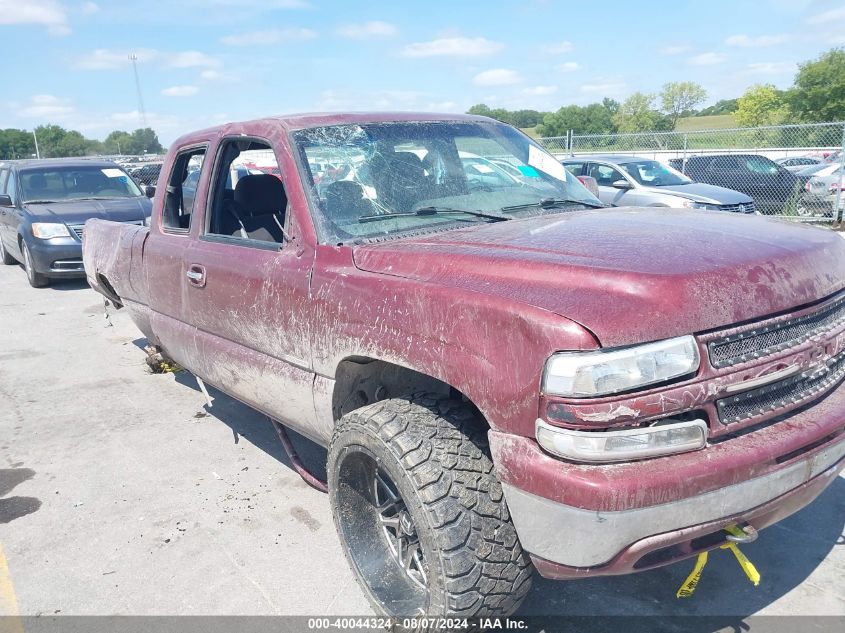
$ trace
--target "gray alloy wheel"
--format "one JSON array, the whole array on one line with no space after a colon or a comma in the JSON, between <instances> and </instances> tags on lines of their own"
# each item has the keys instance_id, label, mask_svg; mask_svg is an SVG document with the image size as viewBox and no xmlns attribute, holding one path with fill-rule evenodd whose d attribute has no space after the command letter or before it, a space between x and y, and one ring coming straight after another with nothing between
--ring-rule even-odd
<instances>
[{"instance_id":1,"label":"gray alloy wheel","mask_svg":"<svg viewBox=\"0 0 845 633\"><path fill-rule=\"evenodd\" d=\"M33 288L41 288L49 285L49 277L35 271L33 265L29 249L25 241L21 241L21 248L24 260L23 264L26 272L29 283Z\"/></svg>"},{"instance_id":2,"label":"gray alloy wheel","mask_svg":"<svg viewBox=\"0 0 845 633\"><path fill-rule=\"evenodd\" d=\"M327 463L329 500L342 548L362 590L377 613L395 617L421 615L463 618L511 615L529 592L533 569L528 556L521 548L489 453L486 428L474 408L463 402L437 394L421 393L379 401L349 412L337 423L330 446Z\"/></svg>"}]
</instances>

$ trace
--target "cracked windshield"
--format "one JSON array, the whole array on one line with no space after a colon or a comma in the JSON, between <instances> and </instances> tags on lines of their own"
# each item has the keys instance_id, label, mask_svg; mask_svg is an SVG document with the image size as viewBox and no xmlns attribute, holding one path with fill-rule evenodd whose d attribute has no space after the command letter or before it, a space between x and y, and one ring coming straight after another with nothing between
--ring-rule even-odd
<instances>
[{"instance_id":1,"label":"cracked windshield","mask_svg":"<svg viewBox=\"0 0 845 633\"><path fill-rule=\"evenodd\" d=\"M322 242L339 243L461 227L474 223L492 222L604 206L552 156L514 129L494 123L443 121L341 125L306 129L292 133L303 163L317 211L315 218Z\"/></svg>"}]
</instances>

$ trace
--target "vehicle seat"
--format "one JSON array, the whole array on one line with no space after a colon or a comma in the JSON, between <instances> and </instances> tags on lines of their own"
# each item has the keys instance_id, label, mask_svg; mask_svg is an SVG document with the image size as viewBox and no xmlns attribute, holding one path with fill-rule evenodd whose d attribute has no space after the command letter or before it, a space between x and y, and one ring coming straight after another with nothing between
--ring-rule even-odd
<instances>
[{"instance_id":1,"label":"vehicle seat","mask_svg":"<svg viewBox=\"0 0 845 633\"><path fill-rule=\"evenodd\" d=\"M324 193L326 214L330 220L344 224L357 221L359 217L373 214L373 205L364 195L364 189L359 183L352 181L336 181L327 186Z\"/></svg>"},{"instance_id":2,"label":"vehicle seat","mask_svg":"<svg viewBox=\"0 0 845 633\"><path fill-rule=\"evenodd\" d=\"M403 212L410 211L417 202L429 198L430 184L425 175L425 171L421 159L414 152L394 152L396 153L374 157L373 162L383 161L382 164L373 165L371 170L375 178L379 178L375 183L379 196L393 212Z\"/></svg>"},{"instance_id":3,"label":"vehicle seat","mask_svg":"<svg viewBox=\"0 0 845 633\"><path fill-rule=\"evenodd\" d=\"M31 194L33 198L41 199L47 197L45 193L48 187L47 178L42 174L36 173L29 176L28 183L28 187L31 191Z\"/></svg>"},{"instance_id":4,"label":"vehicle seat","mask_svg":"<svg viewBox=\"0 0 845 633\"><path fill-rule=\"evenodd\" d=\"M275 176L268 174L247 175L239 179L234 192L234 204L232 210L242 229L250 239L270 242L283 243L283 230L287 200L282 182Z\"/></svg>"}]
</instances>

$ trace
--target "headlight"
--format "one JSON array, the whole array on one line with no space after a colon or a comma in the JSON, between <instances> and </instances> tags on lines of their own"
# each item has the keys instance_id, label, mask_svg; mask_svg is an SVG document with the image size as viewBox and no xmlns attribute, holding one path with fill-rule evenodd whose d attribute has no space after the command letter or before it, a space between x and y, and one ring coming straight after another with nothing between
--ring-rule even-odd
<instances>
[{"instance_id":1,"label":"headlight","mask_svg":"<svg viewBox=\"0 0 845 633\"><path fill-rule=\"evenodd\" d=\"M35 237L42 239L47 239L59 237L65 237L70 235L66 225L59 223L32 223L32 232Z\"/></svg>"},{"instance_id":2,"label":"headlight","mask_svg":"<svg viewBox=\"0 0 845 633\"><path fill-rule=\"evenodd\" d=\"M720 210L720 206L717 204L706 203L702 202L698 202L690 200L686 200L682 202L682 206L688 208L700 209L707 210L716 211Z\"/></svg>"},{"instance_id":3,"label":"headlight","mask_svg":"<svg viewBox=\"0 0 845 633\"><path fill-rule=\"evenodd\" d=\"M543 377L543 393L569 397L593 397L612 394L665 381L692 373L698 369L700 360L695 338L689 335L628 348L590 351L586 352L563 352L555 354L547 361Z\"/></svg>"},{"instance_id":4,"label":"headlight","mask_svg":"<svg viewBox=\"0 0 845 633\"><path fill-rule=\"evenodd\" d=\"M536 438L541 447L550 453L575 461L601 463L648 458L703 449L707 444L708 428L704 420L665 423L660 425L615 431L578 431L554 427L540 420L536 421Z\"/></svg>"}]
</instances>

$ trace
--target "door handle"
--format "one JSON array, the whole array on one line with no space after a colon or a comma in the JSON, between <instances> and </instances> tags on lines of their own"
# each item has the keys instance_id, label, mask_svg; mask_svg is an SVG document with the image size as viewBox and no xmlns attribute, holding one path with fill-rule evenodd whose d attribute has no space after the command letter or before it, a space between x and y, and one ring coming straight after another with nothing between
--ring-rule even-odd
<instances>
[{"instance_id":1,"label":"door handle","mask_svg":"<svg viewBox=\"0 0 845 633\"><path fill-rule=\"evenodd\" d=\"M196 264L191 264L186 272L186 276L191 284L196 287L204 287L206 282L205 269L202 265Z\"/></svg>"}]
</instances>

